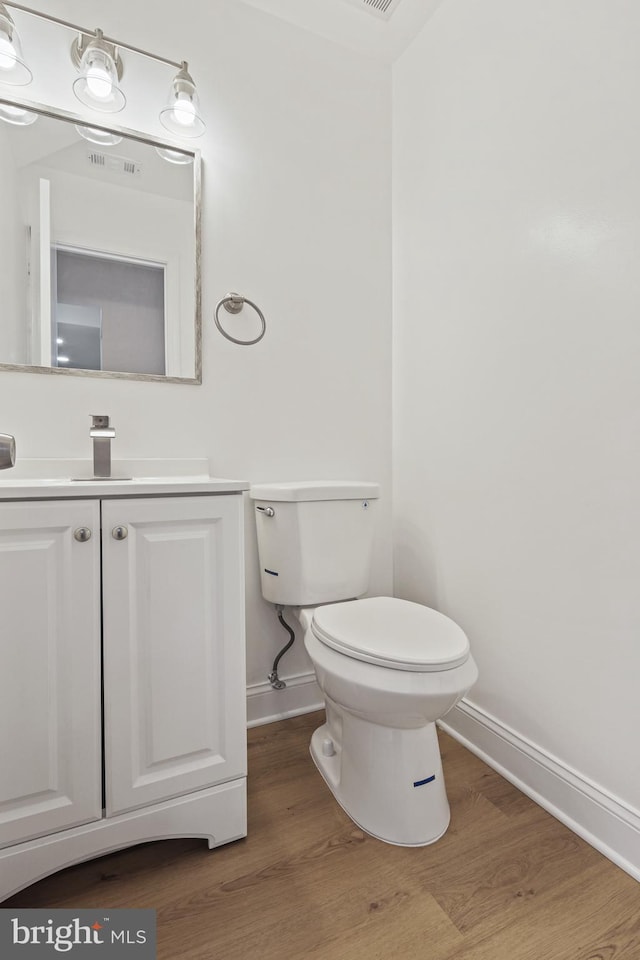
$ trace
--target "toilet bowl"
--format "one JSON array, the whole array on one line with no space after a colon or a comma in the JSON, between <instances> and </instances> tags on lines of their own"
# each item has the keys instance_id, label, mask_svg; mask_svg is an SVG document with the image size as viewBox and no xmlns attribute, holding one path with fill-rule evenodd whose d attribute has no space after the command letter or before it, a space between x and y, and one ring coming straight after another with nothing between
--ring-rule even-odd
<instances>
[{"instance_id":1,"label":"toilet bowl","mask_svg":"<svg viewBox=\"0 0 640 960\"><path fill-rule=\"evenodd\" d=\"M353 821L370 834L393 845L420 846L434 842L445 832L450 818L435 724L461 699L478 677L465 632L449 618L423 605L391 597L362 597L367 592L379 487L376 483L355 481L288 481L253 485L250 494L254 501L262 595L278 609L292 607L304 630L304 642L325 699L327 721L313 734L310 746L312 757L333 795Z\"/></svg>"},{"instance_id":2,"label":"toilet bowl","mask_svg":"<svg viewBox=\"0 0 640 960\"><path fill-rule=\"evenodd\" d=\"M420 846L435 842L447 830L450 812L445 788L435 723L454 706L478 678L466 635L453 621L428 607L391 597L374 597L296 611L304 630L304 643L326 701L326 722L313 733L310 750L313 760L339 804L357 825L378 839L397 845Z\"/></svg>"}]
</instances>

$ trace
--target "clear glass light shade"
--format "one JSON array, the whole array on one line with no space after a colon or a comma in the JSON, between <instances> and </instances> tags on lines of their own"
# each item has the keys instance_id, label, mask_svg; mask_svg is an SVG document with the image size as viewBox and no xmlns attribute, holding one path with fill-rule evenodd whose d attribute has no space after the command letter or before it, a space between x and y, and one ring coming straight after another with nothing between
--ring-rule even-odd
<instances>
[{"instance_id":1,"label":"clear glass light shade","mask_svg":"<svg viewBox=\"0 0 640 960\"><path fill-rule=\"evenodd\" d=\"M167 130L181 138L195 138L200 136L204 133L205 125L200 115L200 105L195 85L186 68L186 63L176 76L171 86L167 104L160 112L160 121Z\"/></svg>"},{"instance_id":2,"label":"clear glass light shade","mask_svg":"<svg viewBox=\"0 0 640 960\"><path fill-rule=\"evenodd\" d=\"M24 59L20 39L14 24L5 7L0 2L0 82L12 85L25 85L31 82L33 76L31 71Z\"/></svg>"},{"instance_id":3,"label":"clear glass light shade","mask_svg":"<svg viewBox=\"0 0 640 960\"><path fill-rule=\"evenodd\" d=\"M78 125L74 127L81 137L92 143L104 146L111 146L119 144L124 139L120 135L107 131L96 128Z\"/></svg>"},{"instance_id":4,"label":"clear glass light shade","mask_svg":"<svg viewBox=\"0 0 640 960\"><path fill-rule=\"evenodd\" d=\"M95 110L103 112L118 112L123 109L126 103L126 98L118 85L118 77L115 62L106 44L99 39L95 39L88 44L82 56L80 67L80 74L73 84L74 93L81 102Z\"/></svg>"},{"instance_id":5,"label":"clear glass light shade","mask_svg":"<svg viewBox=\"0 0 640 960\"><path fill-rule=\"evenodd\" d=\"M0 120L19 126L26 126L35 122L39 118L37 114L24 108L8 104L0 103Z\"/></svg>"},{"instance_id":6,"label":"clear glass light shade","mask_svg":"<svg viewBox=\"0 0 640 960\"><path fill-rule=\"evenodd\" d=\"M181 165L189 164L193 162L193 156L180 151L161 147L155 147L156 151L159 156L170 163Z\"/></svg>"}]
</instances>

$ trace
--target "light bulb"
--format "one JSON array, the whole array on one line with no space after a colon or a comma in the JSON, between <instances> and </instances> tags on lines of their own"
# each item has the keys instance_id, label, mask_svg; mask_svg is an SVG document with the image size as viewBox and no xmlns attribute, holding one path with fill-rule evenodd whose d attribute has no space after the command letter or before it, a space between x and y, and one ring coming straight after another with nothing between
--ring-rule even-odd
<instances>
[{"instance_id":1,"label":"light bulb","mask_svg":"<svg viewBox=\"0 0 640 960\"><path fill-rule=\"evenodd\" d=\"M110 96L112 88L112 83L108 73L104 68L97 64L92 64L87 71L86 80L87 87L91 95L97 99L101 100L105 100Z\"/></svg>"},{"instance_id":2,"label":"light bulb","mask_svg":"<svg viewBox=\"0 0 640 960\"><path fill-rule=\"evenodd\" d=\"M196 109L190 97L187 94L179 93L173 108L173 112L176 122L184 126L192 126L194 122L196 114Z\"/></svg>"}]
</instances>

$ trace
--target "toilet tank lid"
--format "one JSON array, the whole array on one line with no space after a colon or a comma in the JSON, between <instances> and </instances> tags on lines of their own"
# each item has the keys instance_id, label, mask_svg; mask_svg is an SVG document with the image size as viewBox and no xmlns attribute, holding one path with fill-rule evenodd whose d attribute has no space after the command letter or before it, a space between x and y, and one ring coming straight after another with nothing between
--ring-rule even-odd
<instances>
[{"instance_id":1,"label":"toilet tank lid","mask_svg":"<svg viewBox=\"0 0 640 960\"><path fill-rule=\"evenodd\" d=\"M251 499L271 501L313 501L359 499L375 499L379 497L379 484L371 482L358 481L319 480L321 481L295 481L264 483L251 485L250 492Z\"/></svg>"}]
</instances>

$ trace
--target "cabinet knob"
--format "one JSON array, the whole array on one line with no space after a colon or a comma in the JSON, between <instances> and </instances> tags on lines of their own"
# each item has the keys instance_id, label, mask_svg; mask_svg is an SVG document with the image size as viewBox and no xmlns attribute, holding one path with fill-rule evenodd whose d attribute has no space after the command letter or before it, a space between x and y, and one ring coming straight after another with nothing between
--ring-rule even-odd
<instances>
[{"instance_id":1,"label":"cabinet knob","mask_svg":"<svg viewBox=\"0 0 640 960\"><path fill-rule=\"evenodd\" d=\"M92 537L92 532L90 528L86 527L78 527L74 532L74 538L79 542L86 542Z\"/></svg>"},{"instance_id":2,"label":"cabinet knob","mask_svg":"<svg viewBox=\"0 0 640 960\"><path fill-rule=\"evenodd\" d=\"M116 525L112 530L112 537L116 540L121 541L127 538L128 534L128 528L124 525Z\"/></svg>"}]
</instances>

